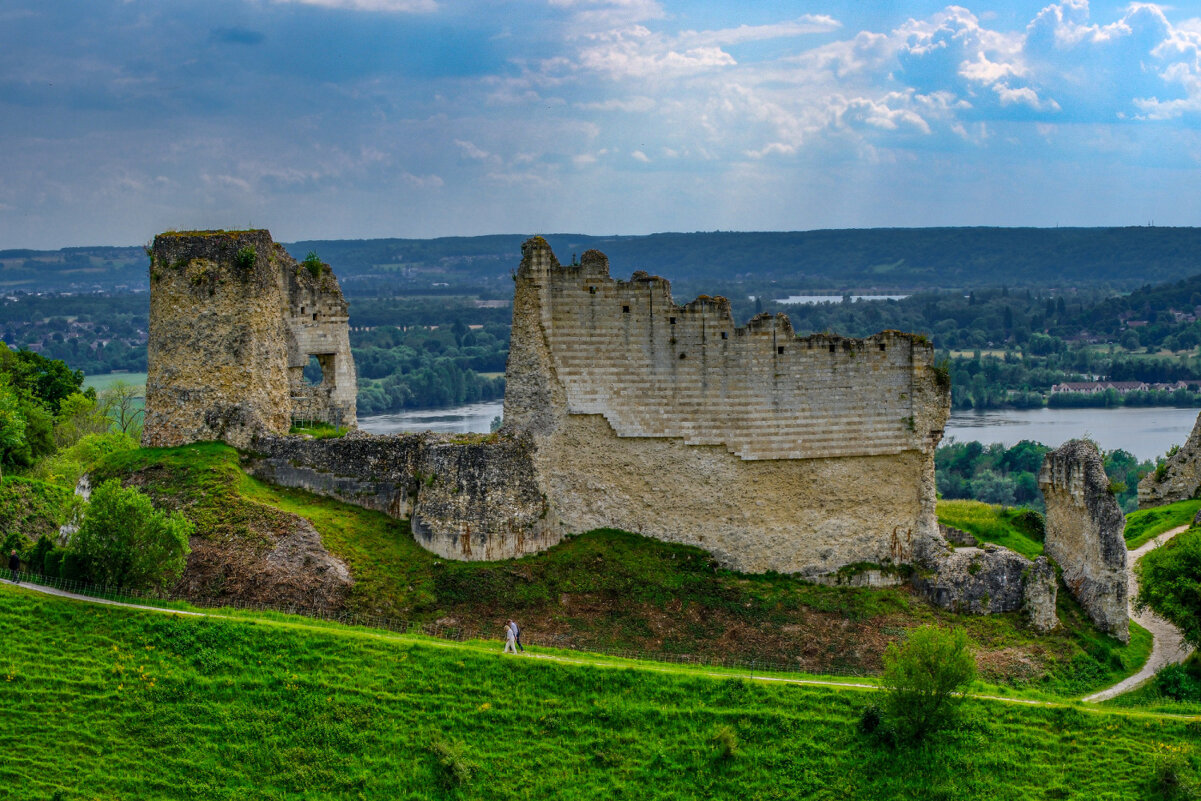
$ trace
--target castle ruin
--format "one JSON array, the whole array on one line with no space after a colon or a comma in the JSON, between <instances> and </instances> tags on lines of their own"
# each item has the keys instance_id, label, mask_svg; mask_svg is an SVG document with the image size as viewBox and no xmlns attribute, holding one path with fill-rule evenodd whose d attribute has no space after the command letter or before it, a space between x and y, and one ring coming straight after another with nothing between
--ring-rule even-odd
<instances>
[{"instance_id":1,"label":"castle ruin","mask_svg":"<svg viewBox=\"0 0 1201 801\"><path fill-rule=\"evenodd\" d=\"M607 258L597 250L585 253L577 265L561 265L543 238L527 240L516 279L512 335L506 375L505 429L533 437L535 471L555 522L564 534L610 526L707 549L726 565L745 572L775 571L815 576L855 563L911 563L940 544L935 511L934 452L949 414L949 381L933 365L933 346L923 337L889 331L862 340L819 334L797 339L786 315L761 315L742 328L734 323L727 300L703 296L683 306L675 305L667 280L637 272L628 282L610 278Z\"/></svg>"},{"instance_id":2,"label":"castle ruin","mask_svg":"<svg viewBox=\"0 0 1201 801\"><path fill-rule=\"evenodd\" d=\"M920 565L913 585L936 605L967 613L1023 612L1038 632L1057 626L1055 559L1071 591L1102 630L1125 640L1125 556L1120 517L1095 449L1073 442L1048 455L1039 483L1048 501L1046 555L1035 561L964 535L944 538L936 519L934 453L951 407L948 376L934 366L932 345L923 337L888 330L860 340L822 334L798 338L785 315L758 315L744 327L734 325L728 300L703 296L676 306L667 281L638 271L628 281L612 279L605 255L589 250L577 264L561 265L540 236L525 242L516 280L503 429L491 436L372 435L355 430L355 373L349 345L346 302L329 267L312 259L298 265L265 231L161 233L151 249L151 319L144 445L163 446L221 439L245 451L247 468L260 477L408 519L416 542L446 559L507 560L545 550L572 534L607 526L701 547L733 570L798 574L825 583L842 582L844 567ZM298 419L351 428L345 436L319 439L287 434ZM322 366L322 382L309 385L302 376L310 357Z\"/></svg>"},{"instance_id":3,"label":"castle ruin","mask_svg":"<svg viewBox=\"0 0 1201 801\"><path fill-rule=\"evenodd\" d=\"M200 440L223 440L243 449L261 434L287 434L294 421L319 422L352 429L356 423L356 375L349 343L347 304L329 266L313 260L299 264L265 230L169 232L156 236L150 251L151 284L145 424L142 442L146 446L172 446ZM303 373L312 356L318 361L323 376L319 383L308 384Z\"/></svg>"}]
</instances>

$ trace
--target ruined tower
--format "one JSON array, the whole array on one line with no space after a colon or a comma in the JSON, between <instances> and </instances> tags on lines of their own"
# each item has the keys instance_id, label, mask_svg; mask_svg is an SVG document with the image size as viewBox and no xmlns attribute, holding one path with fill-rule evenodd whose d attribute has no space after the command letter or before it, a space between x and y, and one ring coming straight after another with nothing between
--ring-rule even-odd
<instances>
[{"instance_id":1,"label":"ruined tower","mask_svg":"<svg viewBox=\"0 0 1201 801\"><path fill-rule=\"evenodd\" d=\"M151 251L151 285L146 406L143 445L168 446L206 440L220 440L245 448L258 433L287 433L294 420L315 421L353 428L356 422L356 381L348 334L347 304L329 266L316 261L296 262L265 230L168 232L156 236ZM306 383L303 373L312 356L321 364L322 377L319 383Z\"/></svg>"},{"instance_id":2,"label":"ruined tower","mask_svg":"<svg viewBox=\"0 0 1201 801\"><path fill-rule=\"evenodd\" d=\"M605 255L589 250L578 265L560 265L545 240L537 236L525 243L516 285L504 415L506 429L533 435L538 480L563 533L611 526L705 548L730 567L749 572L774 571L819 575L856 562L911 563L941 544L935 516L934 452L949 414L949 380L933 366L933 347L922 337L889 331L861 340L824 335L796 338L787 316L760 315L744 327L735 327L727 300L703 296L682 307L673 302L668 281L639 272L628 281L612 280Z\"/></svg>"}]
</instances>

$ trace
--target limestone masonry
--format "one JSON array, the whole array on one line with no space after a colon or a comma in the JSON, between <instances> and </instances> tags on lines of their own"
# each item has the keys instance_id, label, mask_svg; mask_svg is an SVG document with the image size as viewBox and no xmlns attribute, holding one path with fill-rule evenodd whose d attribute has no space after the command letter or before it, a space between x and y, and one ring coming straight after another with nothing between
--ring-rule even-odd
<instances>
[{"instance_id":1,"label":"limestone masonry","mask_svg":"<svg viewBox=\"0 0 1201 801\"><path fill-rule=\"evenodd\" d=\"M1038 480L1046 502L1045 554L1061 566L1064 583L1098 628L1124 642L1129 642L1127 547L1123 536L1125 519L1110 488L1100 455L1094 443L1074 439L1046 455Z\"/></svg>"},{"instance_id":2,"label":"limestone masonry","mask_svg":"<svg viewBox=\"0 0 1201 801\"><path fill-rule=\"evenodd\" d=\"M1163 470L1152 471L1143 477L1138 486L1138 507L1143 509L1189 499L1196 497L1201 486L1201 415L1199 415L1193 429L1184 445L1166 460Z\"/></svg>"},{"instance_id":3,"label":"limestone masonry","mask_svg":"<svg viewBox=\"0 0 1201 801\"><path fill-rule=\"evenodd\" d=\"M345 302L332 271L316 260L298 264L263 231L166 233L156 237L152 250L149 367L144 445L159 446L218 439L241 448L249 471L281 485L300 487L410 521L415 541L446 559L506 560L544 550L571 534L607 526L701 547L737 571L796 573L827 584L893 585L912 573L914 586L935 604L967 614L1024 611L1034 630L1056 627L1056 568L1099 629L1128 640L1124 524L1094 445L1076 441L1048 454L1038 481L1047 501L1045 557L1031 560L937 523L933 456L951 407L948 377L934 366L932 345L922 337L889 331L860 340L821 334L798 339L785 315L756 317L745 327L735 326L726 299L705 297L676 306L667 281L637 271L628 282L612 279L603 253L588 251L579 264L561 265L541 237L526 241L517 273L503 428L493 435L371 435L356 431L326 440L286 435L294 421L322 421L355 429L355 385ZM240 572L298 585L296 570L314 572L331 599L345 592L350 574L324 552L315 529L300 527L257 567ZM1150 493L1159 501L1196 493L1201 435L1196 431ZM321 383L306 384L302 372L312 356L323 367ZM193 546L194 561L207 559L204 543Z\"/></svg>"},{"instance_id":4,"label":"limestone masonry","mask_svg":"<svg viewBox=\"0 0 1201 801\"><path fill-rule=\"evenodd\" d=\"M317 421L353 428L356 422L356 376L348 339L347 304L329 266L316 262L299 264L263 230L168 233L156 235L151 252L151 288L144 446L167 446L218 438L243 448L258 434L287 433L294 421ZM317 358L324 376L319 384L307 384L302 374L311 357Z\"/></svg>"},{"instance_id":5,"label":"limestone masonry","mask_svg":"<svg viewBox=\"0 0 1201 801\"><path fill-rule=\"evenodd\" d=\"M506 376L505 429L533 436L535 475L550 507L549 516L564 534L608 526L702 547L734 569L822 575L852 563L910 563L944 546L937 530L933 456L949 413L949 381L933 365L933 347L922 337L888 331L862 340L820 335L797 339L786 316L758 316L745 327L735 326L727 300L703 296L681 307L673 302L668 281L638 272L628 282L611 279L604 254L589 250L578 265L560 265L544 239L527 240L516 279L512 335Z\"/></svg>"}]
</instances>

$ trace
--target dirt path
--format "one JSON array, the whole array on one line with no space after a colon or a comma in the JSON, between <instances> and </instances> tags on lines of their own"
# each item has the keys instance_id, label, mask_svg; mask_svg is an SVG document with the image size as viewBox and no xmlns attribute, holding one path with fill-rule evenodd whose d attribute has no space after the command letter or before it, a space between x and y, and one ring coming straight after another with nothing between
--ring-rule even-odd
<instances>
[{"instance_id":1,"label":"dirt path","mask_svg":"<svg viewBox=\"0 0 1201 801\"><path fill-rule=\"evenodd\" d=\"M724 679L743 678L758 681L865 691L879 691L879 685L844 681L834 681L816 678L794 678L725 672L711 672L699 667L693 670L681 671L664 663L642 662L632 665L627 662L615 662L598 655L574 657L541 653L527 653L523 656L514 656L508 658L534 658L561 663L584 665L595 667L630 668L654 672L678 672ZM121 602L81 595L49 587L29 583L16 584L6 579L0 579L0 584L13 585L23 589L88 603L120 607L156 613L204 617L250 623L253 618L141 605ZM1072 702L1050 701L981 694L967 694L971 698L1020 705L1082 708ZM1152 713L1105 709L1103 713L1191 720L1201 720L1199 716ZM457 642L431 639L422 642L437 647L460 649L469 647ZM391 640L403 640L405 635L363 631L361 635ZM1102 713L1103 709L1083 707L1085 711ZM331 633L332 629L322 628L323 633Z\"/></svg>"},{"instance_id":2,"label":"dirt path","mask_svg":"<svg viewBox=\"0 0 1201 801\"><path fill-rule=\"evenodd\" d=\"M1161 546L1178 534L1187 530L1190 525L1182 525L1161 534L1129 553L1128 568L1129 572L1128 583L1131 618L1153 634L1153 647L1145 665L1139 672L1111 687L1084 698L1084 702L1100 702L1122 694L1134 689L1148 680L1164 667L1170 664L1182 662L1192 652L1192 648L1184 643L1181 633L1174 625L1149 610L1136 614L1132 604L1138 592L1138 586L1135 566L1138 560L1147 553Z\"/></svg>"}]
</instances>

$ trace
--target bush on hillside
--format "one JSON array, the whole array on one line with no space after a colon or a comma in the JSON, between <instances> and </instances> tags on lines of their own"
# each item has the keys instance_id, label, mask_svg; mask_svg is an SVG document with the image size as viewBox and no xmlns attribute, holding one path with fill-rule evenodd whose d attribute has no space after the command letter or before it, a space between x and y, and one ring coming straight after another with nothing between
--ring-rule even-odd
<instances>
[{"instance_id":1,"label":"bush on hillside","mask_svg":"<svg viewBox=\"0 0 1201 801\"><path fill-rule=\"evenodd\" d=\"M195 530L194 524L179 513L168 514L154 508L148 497L132 488L123 488L116 479L102 482L93 492L85 510L81 524L71 543L71 551L84 562L87 579L96 583L140 589L164 588L174 583L182 573L190 550L188 540Z\"/></svg>"},{"instance_id":2,"label":"bush on hillside","mask_svg":"<svg viewBox=\"0 0 1201 801\"><path fill-rule=\"evenodd\" d=\"M1196 647L1201 647L1201 529L1193 529L1177 536L1166 545L1146 554L1139 562L1140 591L1135 602L1139 608L1149 607L1178 626L1187 642Z\"/></svg>"},{"instance_id":3,"label":"bush on hillside","mask_svg":"<svg viewBox=\"0 0 1201 801\"><path fill-rule=\"evenodd\" d=\"M884 668L882 679L887 717L895 724L899 737L913 741L918 741L949 724L956 711L957 701L956 694L963 692L975 677L976 665L967 635L962 629L945 630L932 626L923 626L911 631L905 644L890 643L883 656Z\"/></svg>"}]
</instances>

